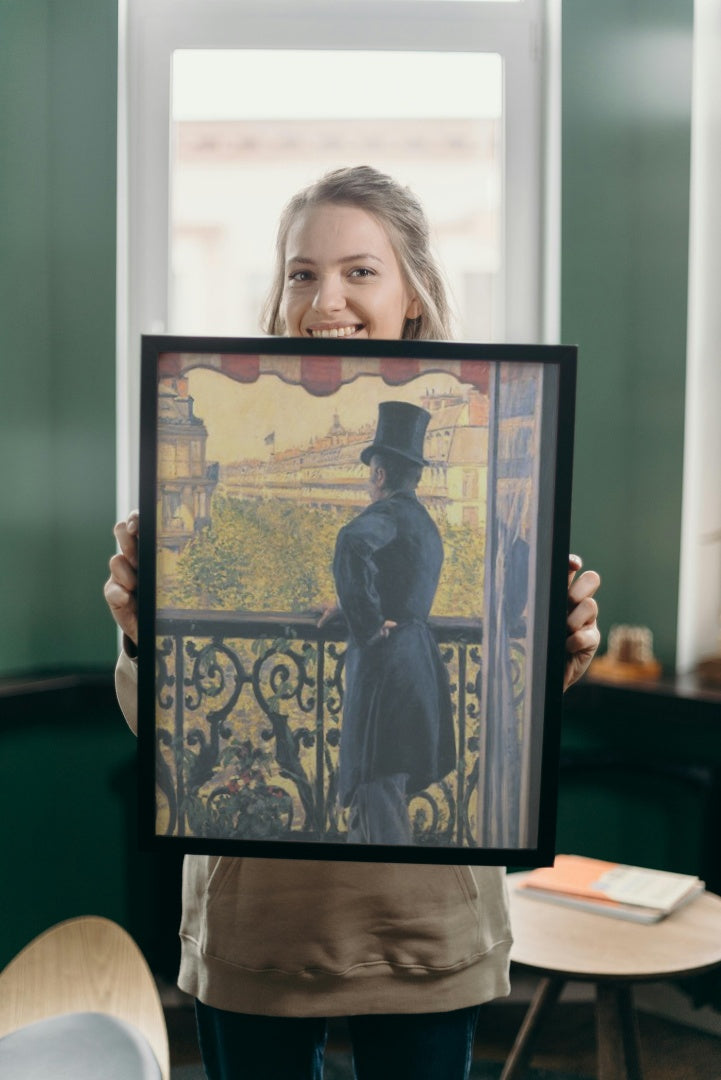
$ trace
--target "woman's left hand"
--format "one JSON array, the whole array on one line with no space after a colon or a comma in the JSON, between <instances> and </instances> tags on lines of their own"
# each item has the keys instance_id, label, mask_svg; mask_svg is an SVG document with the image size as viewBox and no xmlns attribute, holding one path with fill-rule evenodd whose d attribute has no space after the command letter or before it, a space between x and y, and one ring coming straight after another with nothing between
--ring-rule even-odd
<instances>
[{"instance_id":1,"label":"woman's left hand","mask_svg":"<svg viewBox=\"0 0 721 1080\"><path fill-rule=\"evenodd\" d=\"M563 687L564 691L580 679L590 665L600 642L600 633L597 626L598 605L593 597L601 583L600 576L594 571L586 571L576 578L583 565L580 556L570 555L568 577L568 605L566 650L567 654Z\"/></svg>"}]
</instances>

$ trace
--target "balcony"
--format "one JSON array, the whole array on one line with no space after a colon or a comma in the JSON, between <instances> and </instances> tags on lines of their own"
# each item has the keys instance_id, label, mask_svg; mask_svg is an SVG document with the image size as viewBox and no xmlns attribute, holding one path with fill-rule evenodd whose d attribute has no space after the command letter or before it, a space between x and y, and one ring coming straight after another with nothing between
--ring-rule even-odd
<instances>
[{"instance_id":1,"label":"balcony","mask_svg":"<svg viewBox=\"0 0 721 1080\"><path fill-rule=\"evenodd\" d=\"M156 834L183 837L262 839L343 843L345 839L347 811L337 804L338 757L344 691L345 627L340 621L317 628L315 615L231 614L161 610L157 612L156 727ZM478 809L482 802L480 767L487 741L485 721L481 714L483 638L480 620L435 617L430 623L449 673L455 718L457 757L455 768L443 780L408 800L415 844L434 846L479 846ZM515 717L522 723L525 688L525 625L518 625L510 636L508 654Z\"/></svg>"}]
</instances>

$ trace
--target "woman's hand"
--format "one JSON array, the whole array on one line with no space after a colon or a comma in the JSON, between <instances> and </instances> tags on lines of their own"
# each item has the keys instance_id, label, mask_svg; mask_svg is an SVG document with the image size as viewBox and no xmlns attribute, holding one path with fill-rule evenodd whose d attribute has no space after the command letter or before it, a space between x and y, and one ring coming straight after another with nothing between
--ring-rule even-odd
<instances>
[{"instance_id":1,"label":"woman's hand","mask_svg":"<svg viewBox=\"0 0 721 1080\"><path fill-rule=\"evenodd\" d=\"M137 591L138 546L139 514L136 510L131 512L126 520L117 523L114 528L114 534L120 548L120 553L113 556L109 561L110 575L104 587L104 596L114 619L124 634L136 645L138 640Z\"/></svg>"},{"instance_id":2,"label":"woman's hand","mask_svg":"<svg viewBox=\"0 0 721 1080\"><path fill-rule=\"evenodd\" d=\"M340 608L338 603L323 603L320 608L321 612L320 616L317 622L317 626L320 628L340 614Z\"/></svg>"},{"instance_id":3,"label":"woman's hand","mask_svg":"<svg viewBox=\"0 0 721 1080\"><path fill-rule=\"evenodd\" d=\"M593 597L601 583L600 576L594 571L586 571L576 579L576 575L583 565L580 556L570 555L568 577L568 604L566 648L567 656L564 677L564 691L580 679L587 669L591 662L600 642L600 633L597 626L598 605Z\"/></svg>"}]
</instances>

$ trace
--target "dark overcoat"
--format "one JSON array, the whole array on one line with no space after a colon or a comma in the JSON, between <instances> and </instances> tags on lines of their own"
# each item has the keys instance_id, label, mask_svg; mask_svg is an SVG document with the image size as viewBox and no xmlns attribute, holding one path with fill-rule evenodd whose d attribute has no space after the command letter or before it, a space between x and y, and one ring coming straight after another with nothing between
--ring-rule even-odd
<instances>
[{"instance_id":1,"label":"dark overcoat","mask_svg":"<svg viewBox=\"0 0 721 1080\"><path fill-rule=\"evenodd\" d=\"M338 533L333 568L339 602L349 627L340 754L340 797L347 806L358 783L397 773L408 773L407 793L419 791L448 774L456 762L451 699L447 672L428 622L443 560L443 546L436 524L412 492L398 492L371 504ZM380 637L379 630L386 619L397 623L387 637Z\"/></svg>"}]
</instances>

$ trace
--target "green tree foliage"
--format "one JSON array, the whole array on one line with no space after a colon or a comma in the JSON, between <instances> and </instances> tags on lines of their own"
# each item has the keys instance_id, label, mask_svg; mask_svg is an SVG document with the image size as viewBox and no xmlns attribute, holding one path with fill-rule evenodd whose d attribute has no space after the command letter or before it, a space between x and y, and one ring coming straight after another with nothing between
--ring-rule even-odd
<instances>
[{"instance_id":1,"label":"green tree foliage","mask_svg":"<svg viewBox=\"0 0 721 1080\"><path fill-rule=\"evenodd\" d=\"M169 592L173 606L189 609L304 612L317 609L322 603L332 601L334 590L331 567L337 531L357 513L357 509L320 508L281 500L247 500L216 494L212 506L212 523L190 542L178 561L177 577ZM437 615L480 616L482 605L484 532L440 521L440 526L446 557L433 611Z\"/></svg>"},{"instance_id":2,"label":"green tree foliage","mask_svg":"<svg viewBox=\"0 0 721 1080\"><path fill-rule=\"evenodd\" d=\"M300 612L318 608L321 603L331 601L334 595L331 566L336 534L341 526L352 516L352 512L305 506L282 500L244 500L218 495L212 501L212 523L190 543L179 560L178 579L173 598L181 607L231 610Z\"/></svg>"},{"instance_id":3,"label":"green tree foliage","mask_svg":"<svg viewBox=\"0 0 721 1080\"><path fill-rule=\"evenodd\" d=\"M444 546L444 562L433 608L433 614L445 616L481 617L482 613L484 569L485 532L466 526L452 526L443 522L438 522Z\"/></svg>"}]
</instances>

